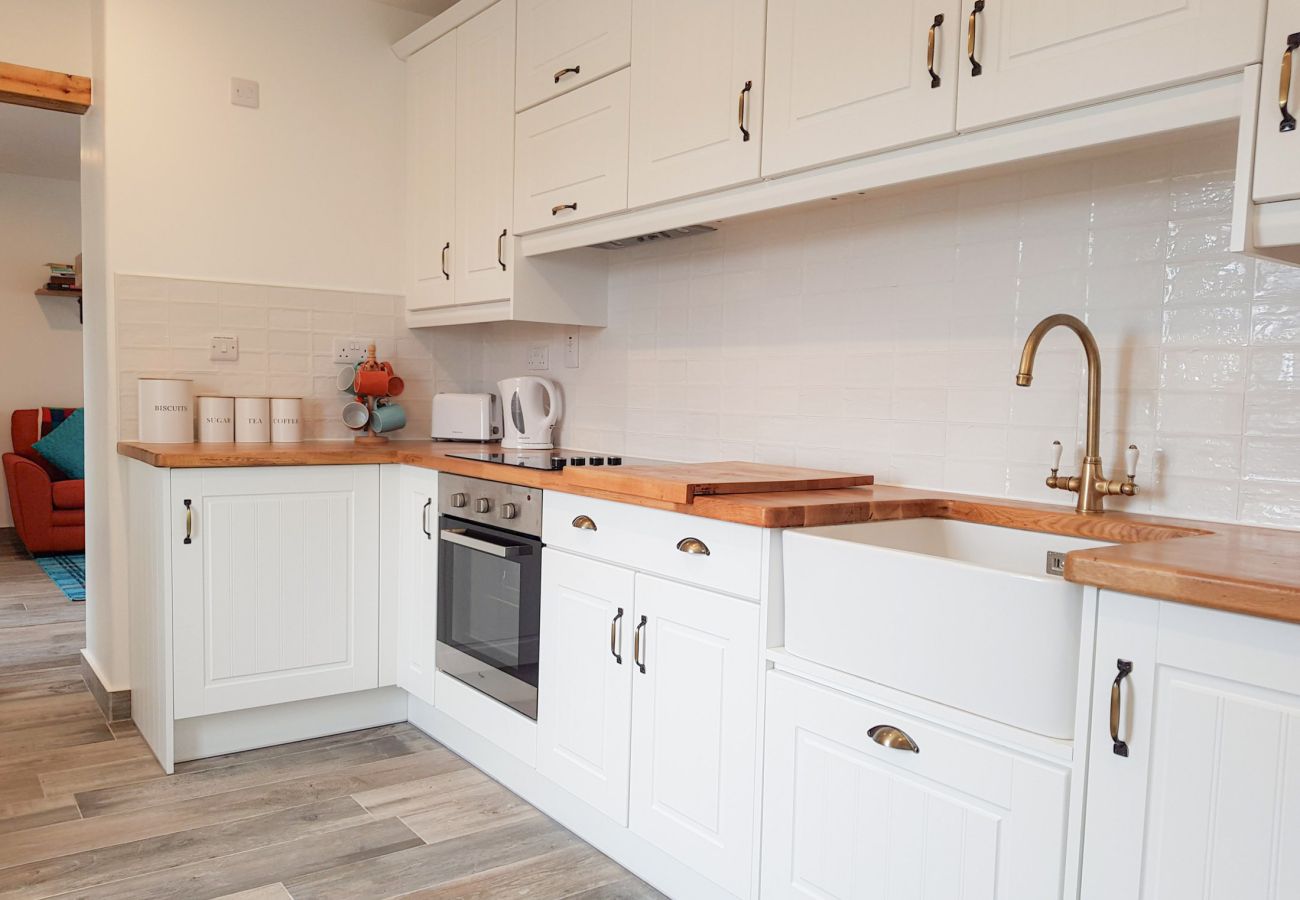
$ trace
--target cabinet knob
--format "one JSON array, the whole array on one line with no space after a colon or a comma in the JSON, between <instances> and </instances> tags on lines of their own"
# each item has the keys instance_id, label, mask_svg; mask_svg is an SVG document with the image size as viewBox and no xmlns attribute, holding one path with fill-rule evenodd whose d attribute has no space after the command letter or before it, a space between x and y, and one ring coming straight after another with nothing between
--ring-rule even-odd
<instances>
[{"instance_id":1,"label":"cabinet knob","mask_svg":"<svg viewBox=\"0 0 1300 900\"><path fill-rule=\"evenodd\" d=\"M518 508L516 504L511 502L507 502L501 505L500 514L501 518L509 520L517 517L518 513Z\"/></svg>"},{"instance_id":2,"label":"cabinet knob","mask_svg":"<svg viewBox=\"0 0 1300 900\"><path fill-rule=\"evenodd\" d=\"M475 509L476 513L485 514L491 511L491 502L489 498L478 498L475 502Z\"/></svg>"},{"instance_id":3,"label":"cabinet knob","mask_svg":"<svg viewBox=\"0 0 1300 900\"><path fill-rule=\"evenodd\" d=\"M450 503L453 508L463 508L467 505L468 499L467 495L464 493L458 492L451 495Z\"/></svg>"}]
</instances>

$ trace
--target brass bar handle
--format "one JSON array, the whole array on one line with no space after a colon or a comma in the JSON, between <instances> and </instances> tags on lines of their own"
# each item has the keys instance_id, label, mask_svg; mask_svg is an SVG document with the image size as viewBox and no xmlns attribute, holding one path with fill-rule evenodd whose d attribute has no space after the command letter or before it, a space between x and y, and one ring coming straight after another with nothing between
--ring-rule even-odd
<instances>
[{"instance_id":1,"label":"brass bar handle","mask_svg":"<svg viewBox=\"0 0 1300 900\"><path fill-rule=\"evenodd\" d=\"M975 54L976 50L977 16L985 10L985 0L976 0L968 19L967 50L968 57L971 64L971 76L978 76L982 74L982 65L977 59Z\"/></svg>"},{"instance_id":2,"label":"brass bar handle","mask_svg":"<svg viewBox=\"0 0 1300 900\"><path fill-rule=\"evenodd\" d=\"M186 512L186 534L182 543L188 545L192 544L192 534L193 516L192 503L191 499L185 499L183 502Z\"/></svg>"},{"instance_id":3,"label":"brass bar handle","mask_svg":"<svg viewBox=\"0 0 1300 900\"><path fill-rule=\"evenodd\" d=\"M616 614L611 621L610 632L610 652L617 664L622 665L621 646L621 622L624 615L624 609L619 607Z\"/></svg>"},{"instance_id":4,"label":"brass bar handle","mask_svg":"<svg viewBox=\"0 0 1300 900\"><path fill-rule=\"evenodd\" d=\"M645 675L646 669L644 658L642 655L643 647L642 635L647 624L647 617L643 614L634 632L634 642L633 655L634 661L640 672Z\"/></svg>"},{"instance_id":5,"label":"brass bar handle","mask_svg":"<svg viewBox=\"0 0 1300 900\"><path fill-rule=\"evenodd\" d=\"M705 543L698 538L688 537L679 541L676 546L676 549L682 552L695 555L711 555L711 551Z\"/></svg>"},{"instance_id":6,"label":"brass bar handle","mask_svg":"<svg viewBox=\"0 0 1300 900\"><path fill-rule=\"evenodd\" d=\"M552 216L556 216L561 212L566 210L577 211L579 205L575 202L553 206L551 212Z\"/></svg>"},{"instance_id":7,"label":"brass bar handle","mask_svg":"<svg viewBox=\"0 0 1300 900\"><path fill-rule=\"evenodd\" d=\"M563 68L555 72L553 78L554 83L558 84L562 77L571 74L580 74L580 66L569 67Z\"/></svg>"},{"instance_id":8,"label":"brass bar handle","mask_svg":"<svg viewBox=\"0 0 1300 900\"><path fill-rule=\"evenodd\" d=\"M747 99L752 89L752 80L747 80L739 93L738 108L738 127L742 134L742 141L747 142L752 138L749 130L746 126Z\"/></svg>"},{"instance_id":9,"label":"brass bar handle","mask_svg":"<svg viewBox=\"0 0 1300 900\"><path fill-rule=\"evenodd\" d=\"M1121 714L1121 682L1132 672L1132 661L1117 659L1117 674L1112 684L1110 703L1110 736L1112 740L1114 754L1123 757L1128 757L1129 751L1127 743L1119 738L1119 730Z\"/></svg>"},{"instance_id":10,"label":"brass bar handle","mask_svg":"<svg viewBox=\"0 0 1300 900\"><path fill-rule=\"evenodd\" d=\"M944 14L936 14L928 31L927 58L927 69L931 79L930 87L933 89L941 87L941 79L935 68L936 33L938 28L944 23Z\"/></svg>"},{"instance_id":11,"label":"brass bar handle","mask_svg":"<svg viewBox=\"0 0 1300 900\"><path fill-rule=\"evenodd\" d=\"M497 239L497 252L498 262L502 271L506 271L507 267L503 257L504 247L504 241L508 233L508 229L503 229Z\"/></svg>"},{"instance_id":12,"label":"brass bar handle","mask_svg":"<svg viewBox=\"0 0 1300 900\"><path fill-rule=\"evenodd\" d=\"M1296 129L1296 119L1289 111L1289 97L1292 78L1292 59L1294 51L1300 46L1300 32L1290 34L1287 38L1287 45L1282 58L1278 103L1280 108L1281 118L1278 130L1283 133L1291 132Z\"/></svg>"},{"instance_id":13,"label":"brass bar handle","mask_svg":"<svg viewBox=\"0 0 1300 900\"><path fill-rule=\"evenodd\" d=\"M919 747L913 739L902 730L894 726L881 724L874 726L868 730L868 736L875 742L885 748L905 750L914 753L919 753Z\"/></svg>"},{"instance_id":14,"label":"brass bar handle","mask_svg":"<svg viewBox=\"0 0 1300 900\"><path fill-rule=\"evenodd\" d=\"M446 280L450 280L450 274L447 268L447 256L450 246L450 242L446 242L441 252L441 270Z\"/></svg>"},{"instance_id":15,"label":"brass bar handle","mask_svg":"<svg viewBox=\"0 0 1300 900\"><path fill-rule=\"evenodd\" d=\"M585 515L579 515L571 521L572 527L579 529L585 530L598 531L596 524L590 517Z\"/></svg>"},{"instance_id":16,"label":"brass bar handle","mask_svg":"<svg viewBox=\"0 0 1300 900\"><path fill-rule=\"evenodd\" d=\"M431 507L432 500L428 497L422 511L422 529L428 540L432 540L432 535L429 526L429 511Z\"/></svg>"}]
</instances>

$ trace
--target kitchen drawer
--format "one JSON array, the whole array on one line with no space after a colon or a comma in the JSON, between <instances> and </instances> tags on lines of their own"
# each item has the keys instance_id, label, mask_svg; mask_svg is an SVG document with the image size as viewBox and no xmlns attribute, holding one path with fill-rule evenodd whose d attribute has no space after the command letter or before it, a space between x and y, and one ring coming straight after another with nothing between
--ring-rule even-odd
<instances>
[{"instance_id":1,"label":"kitchen drawer","mask_svg":"<svg viewBox=\"0 0 1300 900\"><path fill-rule=\"evenodd\" d=\"M751 598L759 597L762 566L762 530L749 526L550 491L546 492L543 508L543 541L548 545L724 592ZM706 546L709 554L684 552L678 545L692 538ZM584 516L593 527L582 528Z\"/></svg>"},{"instance_id":2,"label":"kitchen drawer","mask_svg":"<svg viewBox=\"0 0 1300 900\"><path fill-rule=\"evenodd\" d=\"M521 233L578 221L627 208L628 115L629 74L626 69L516 116L515 231Z\"/></svg>"},{"instance_id":3,"label":"kitchen drawer","mask_svg":"<svg viewBox=\"0 0 1300 900\"><path fill-rule=\"evenodd\" d=\"M865 884L892 885L890 895L1045 900L1062 896L1070 774L1066 769L950 730L939 725L778 671L768 674L764 785L763 846L782 851L762 854L762 897L857 898ZM915 743L916 749L878 744L869 734L879 726L896 729Z\"/></svg>"},{"instance_id":4,"label":"kitchen drawer","mask_svg":"<svg viewBox=\"0 0 1300 900\"><path fill-rule=\"evenodd\" d=\"M628 65L630 60L631 0L518 0L515 109L523 110L572 90Z\"/></svg>"}]
</instances>

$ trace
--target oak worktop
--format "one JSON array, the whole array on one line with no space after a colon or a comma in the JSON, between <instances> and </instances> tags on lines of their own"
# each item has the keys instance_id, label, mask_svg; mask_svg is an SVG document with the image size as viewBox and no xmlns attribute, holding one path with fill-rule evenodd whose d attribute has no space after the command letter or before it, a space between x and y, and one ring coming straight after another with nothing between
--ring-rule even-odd
<instances>
[{"instance_id":1,"label":"oak worktop","mask_svg":"<svg viewBox=\"0 0 1300 900\"><path fill-rule=\"evenodd\" d=\"M567 471L552 472L453 458L449 454L484 449L490 445L405 440L367 447L344 441L312 441L299 444L170 444L118 443L119 454L154 466L170 468L399 463L668 510L760 527L778 528L838 524L918 517L939 517L1116 542L1116 546L1070 552L1064 577L1078 583L1300 624L1300 532L1113 512L1095 516L1078 515L1069 507L882 485L704 495L685 503L600 489L587 476L566 479Z\"/></svg>"}]
</instances>

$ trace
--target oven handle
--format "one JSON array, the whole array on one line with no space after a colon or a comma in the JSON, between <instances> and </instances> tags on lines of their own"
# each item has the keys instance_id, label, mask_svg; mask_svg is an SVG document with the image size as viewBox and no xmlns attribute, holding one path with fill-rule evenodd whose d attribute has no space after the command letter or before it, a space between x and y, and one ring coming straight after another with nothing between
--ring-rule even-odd
<instances>
[{"instance_id":1,"label":"oven handle","mask_svg":"<svg viewBox=\"0 0 1300 900\"><path fill-rule=\"evenodd\" d=\"M481 539L469 536L464 529L441 529L440 535L443 540L505 559L513 559L532 554L532 547L527 545L515 545L503 546Z\"/></svg>"}]
</instances>

